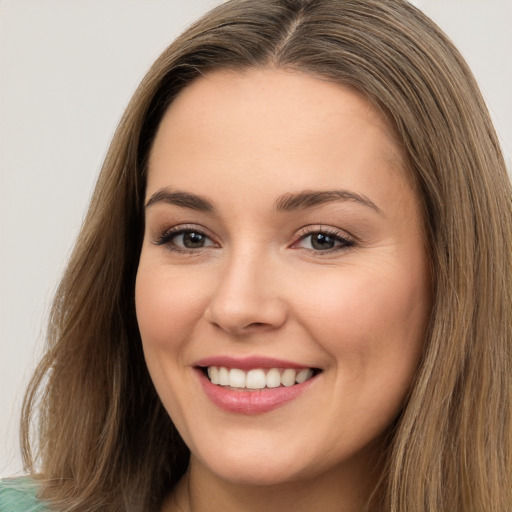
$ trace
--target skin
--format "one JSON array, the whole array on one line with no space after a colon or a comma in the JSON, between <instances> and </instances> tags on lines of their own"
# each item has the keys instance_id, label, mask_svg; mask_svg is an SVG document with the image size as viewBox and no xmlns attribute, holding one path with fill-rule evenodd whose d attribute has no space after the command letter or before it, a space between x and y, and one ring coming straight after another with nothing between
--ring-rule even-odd
<instances>
[{"instance_id":1,"label":"skin","mask_svg":"<svg viewBox=\"0 0 512 512\"><path fill-rule=\"evenodd\" d=\"M243 73L216 72L201 78L181 92L165 114L151 149L147 189L146 227L136 284L137 315L147 364L158 393L191 452L190 469L164 505L164 510L205 511L295 510L360 511L374 486L383 434L399 412L420 360L431 307L430 280L419 197L406 173L389 124L363 96L353 90L295 72L263 68ZM213 355L274 357L323 370L303 394L273 411L251 416L224 411L211 402L200 385L194 362ZM275 202L297 192L344 190L356 195L279 212ZM216 208L211 212L158 200L154 195L163 189L201 195ZM173 227L199 230L206 236L203 248L185 248L183 236L161 238ZM327 230L334 240L331 248L312 246L312 234Z\"/></svg>"}]
</instances>

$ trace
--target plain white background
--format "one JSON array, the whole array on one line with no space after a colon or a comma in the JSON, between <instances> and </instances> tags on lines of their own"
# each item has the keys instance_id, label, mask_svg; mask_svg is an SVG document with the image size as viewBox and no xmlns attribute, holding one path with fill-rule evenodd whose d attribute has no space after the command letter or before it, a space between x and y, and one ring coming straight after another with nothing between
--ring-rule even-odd
<instances>
[{"instance_id":1,"label":"plain white background","mask_svg":"<svg viewBox=\"0 0 512 512\"><path fill-rule=\"evenodd\" d=\"M76 235L102 161L118 121L133 91L154 59L188 24L221 0L22 0L0 0L0 436L0 476L13 475L21 471L17 432L21 400L25 386L44 345L44 323L52 296ZM512 0L418 0L414 1L447 32L464 54L478 79L493 115L510 169L512 158Z\"/></svg>"}]
</instances>

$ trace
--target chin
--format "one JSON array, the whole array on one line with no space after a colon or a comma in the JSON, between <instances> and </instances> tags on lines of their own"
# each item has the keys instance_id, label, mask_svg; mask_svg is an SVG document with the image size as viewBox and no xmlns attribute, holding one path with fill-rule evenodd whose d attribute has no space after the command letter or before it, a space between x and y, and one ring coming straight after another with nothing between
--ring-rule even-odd
<instances>
[{"instance_id":1,"label":"chin","mask_svg":"<svg viewBox=\"0 0 512 512\"><path fill-rule=\"evenodd\" d=\"M265 450L259 449L252 452L231 449L227 451L222 451L222 454L216 453L201 459L200 464L206 468L218 478L236 485L259 486L268 486L277 485L313 476L312 465L297 460L297 453L292 457L274 450Z\"/></svg>"}]
</instances>

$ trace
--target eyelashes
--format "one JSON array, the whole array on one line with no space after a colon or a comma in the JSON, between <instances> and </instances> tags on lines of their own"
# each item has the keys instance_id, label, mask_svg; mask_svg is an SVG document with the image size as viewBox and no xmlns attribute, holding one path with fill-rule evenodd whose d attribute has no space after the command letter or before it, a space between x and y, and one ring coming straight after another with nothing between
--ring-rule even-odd
<instances>
[{"instance_id":1,"label":"eyelashes","mask_svg":"<svg viewBox=\"0 0 512 512\"><path fill-rule=\"evenodd\" d=\"M211 237L206 234L202 229L197 228L197 226L186 226L180 225L167 230L162 234L156 237L153 242L156 246L166 246L171 250L178 252L187 252L192 251L196 252L201 249L213 247L220 247L220 245L214 242Z\"/></svg>"},{"instance_id":2,"label":"eyelashes","mask_svg":"<svg viewBox=\"0 0 512 512\"><path fill-rule=\"evenodd\" d=\"M294 237L294 241L289 247L292 249L302 249L308 252L316 254L330 254L349 249L356 246L355 240L340 230L334 228L321 226L307 226L298 231ZM169 250L179 253L197 254L207 249L213 249L222 247L204 229L193 225L179 225L168 229L154 238L153 244L159 246L166 246Z\"/></svg>"},{"instance_id":3,"label":"eyelashes","mask_svg":"<svg viewBox=\"0 0 512 512\"><path fill-rule=\"evenodd\" d=\"M297 233L298 240L292 245L293 248L297 247L320 253L331 253L350 248L355 246L355 242L353 239L341 234L339 231L329 228L317 228L312 231L310 227L307 227Z\"/></svg>"}]
</instances>

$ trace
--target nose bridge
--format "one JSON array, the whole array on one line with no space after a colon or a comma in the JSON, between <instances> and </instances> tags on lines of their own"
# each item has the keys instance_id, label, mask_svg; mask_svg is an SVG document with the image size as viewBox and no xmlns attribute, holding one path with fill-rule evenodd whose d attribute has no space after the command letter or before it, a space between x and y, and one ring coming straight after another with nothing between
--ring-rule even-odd
<instances>
[{"instance_id":1,"label":"nose bridge","mask_svg":"<svg viewBox=\"0 0 512 512\"><path fill-rule=\"evenodd\" d=\"M207 312L208 320L219 327L228 332L239 334L257 329L270 328L276 328L283 324L286 318L286 308L279 294L278 283L276 279L278 272L278 264L271 252L260 246L258 247L253 244L241 244L232 249L226 257L220 277L216 287L213 292Z\"/></svg>"}]
</instances>

